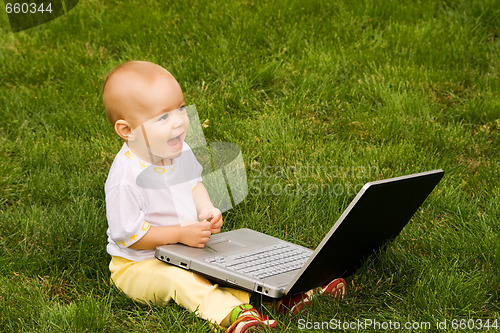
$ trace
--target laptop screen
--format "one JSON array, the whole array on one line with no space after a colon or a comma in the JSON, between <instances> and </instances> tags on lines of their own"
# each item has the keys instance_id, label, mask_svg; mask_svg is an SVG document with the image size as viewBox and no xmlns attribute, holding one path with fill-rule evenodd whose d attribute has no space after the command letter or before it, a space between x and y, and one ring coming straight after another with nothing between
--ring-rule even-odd
<instances>
[{"instance_id":1,"label":"laptop screen","mask_svg":"<svg viewBox=\"0 0 500 333\"><path fill-rule=\"evenodd\" d=\"M368 183L364 186L349 206L317 248L306 266L297 275L292 287L286 293L293 294L326 284L335 278L349 276L357 270L368 256L381 248L389 241L396 237L428 196L443 176L444 172L440 169L408 176L400 177Z\"/></svg>"}]
</instances>

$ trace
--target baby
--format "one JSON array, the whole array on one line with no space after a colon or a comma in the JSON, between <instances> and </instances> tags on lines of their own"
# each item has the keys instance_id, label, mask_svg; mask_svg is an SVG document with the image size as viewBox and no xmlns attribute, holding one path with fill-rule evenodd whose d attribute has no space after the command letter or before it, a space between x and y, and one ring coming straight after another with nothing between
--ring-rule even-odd
<instances>
[{"instance_id":1,"label":"baby","mask_svg":"<svg viewBox=\"0 0 500 333\"><path fill-rule=\"evenodd\" d=\"M182 243L188 246L202 248L212 234L220 232L223 221L221 211L214 207L201 180L202 168L185 141L189 120L182 91L177 81L167 70L155 64L141 61L132 61L120 65L109 74L104 85L103 100L107 116L117 134L125 142L113 161L105 186L108 235L107 251L111 256L110 268L112 281L131 298L146 302L167 302L172 300L206 320L227 328L227 332L244 332L250 327L257 326L274 327L276 323L257 312L249 303L250 294L240 290L218 286L200 275L155 260L154 253L155 247L166 244ZM308 302L317 293L306 293L288 298L279 304L281 309L290 309L294 312ZM342 296L345 291L345 281L338 279L318 291L334 296Z\"/></svg>"}]
</instances>

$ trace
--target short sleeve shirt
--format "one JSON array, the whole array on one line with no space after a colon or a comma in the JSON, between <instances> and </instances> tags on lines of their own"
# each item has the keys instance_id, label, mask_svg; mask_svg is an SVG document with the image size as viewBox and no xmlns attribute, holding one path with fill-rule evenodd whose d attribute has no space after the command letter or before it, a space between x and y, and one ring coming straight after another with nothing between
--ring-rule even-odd
<instances>
[{"instance_id":1,"label":"short sleeve shirt","mask_svg":"<svg viewBox=\"0 0 500 333\"><path fill-rule=\"evenodd\" d=\"M172 161L172 165L166 166L152 165L142 160L132 152L125 143L122 148L116 156L111 166L105 186L106 204L106 212L108 223L108 240L107 251L110 255L122 257L134 261L139 261L154 258L154 250L136 250L128 248L143 237L148 231L151 226L162 226L177 225L183 222L197 219L197 214L191 190L201 181L202 168L188 145L184 142L181 155Z\"/></svg>"}]
</instances>

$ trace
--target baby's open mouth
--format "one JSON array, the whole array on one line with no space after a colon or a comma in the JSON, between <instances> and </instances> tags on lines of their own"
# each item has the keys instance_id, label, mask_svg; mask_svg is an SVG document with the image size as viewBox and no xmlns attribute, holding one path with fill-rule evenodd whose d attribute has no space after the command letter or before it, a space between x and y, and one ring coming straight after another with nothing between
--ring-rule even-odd
<instances>
[{"instance_id":1,"label":"baby's open mouth","mask_svg":"<svg viewBox=\"0 0 500 333\"><path fill-rule=\"evenodd\" d=\"M167 143L172 146L178 145L180 143L181 139L181 135L180 135L176 137L168 140Z\"/></svg>"}]
</instances>

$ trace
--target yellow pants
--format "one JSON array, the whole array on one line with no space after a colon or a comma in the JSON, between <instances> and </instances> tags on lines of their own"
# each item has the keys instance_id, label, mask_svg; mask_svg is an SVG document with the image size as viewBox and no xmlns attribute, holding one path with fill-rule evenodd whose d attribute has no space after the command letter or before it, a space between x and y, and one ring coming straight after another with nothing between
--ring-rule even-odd
<instances>
[{"instance_id":1,"label":"yellow pants","mask_svg":"<svg viewBox=\"0 0 500 333\"><path fill-rule=\"evenodd\" d=\"M151 259L140 262L136 262L113 256L109 266L111 273L111 278L115 285L132 299L144 302L162 303L173 300L181 306L192 312L196 311L197 315L201 318L219 324L228 316L235 307L242 304L249 303L250 294L244 291L222 287L213 284L205 278L195 273L184 270L180 268L163 263L156 259Z\"/></svg>"}]
</instances>

